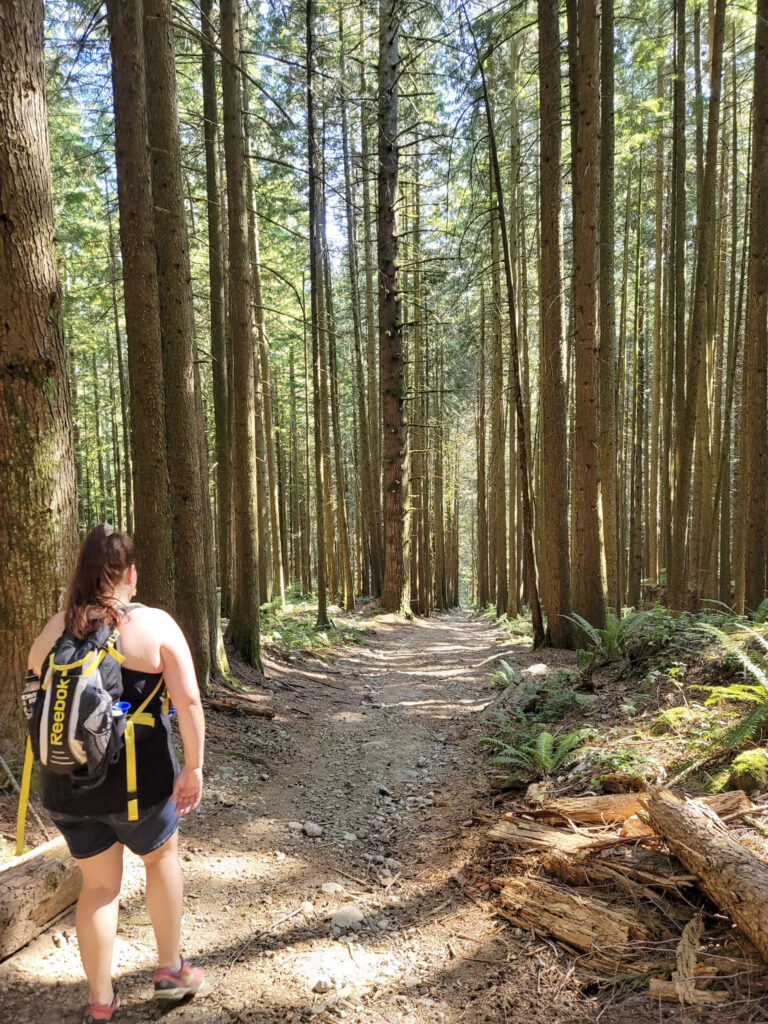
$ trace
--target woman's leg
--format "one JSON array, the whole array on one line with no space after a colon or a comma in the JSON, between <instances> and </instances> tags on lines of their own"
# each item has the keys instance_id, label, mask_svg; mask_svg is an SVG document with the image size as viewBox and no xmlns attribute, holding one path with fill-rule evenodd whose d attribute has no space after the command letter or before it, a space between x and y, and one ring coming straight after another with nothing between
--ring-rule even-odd
<instances>
[{"instance_id":1,"label":"woman's leg","mask_svg":"<svg viewBox=\"0 0 768 1024\"><path fill-rule=\"evenodd\" d=\"M158 951L158 967L178 968L180 961L180 939L183 887L182 873L178 853L178 830L161 847L142 857L146 870L146 904L155 934Z\"/></svg>"},{"instance_id":2,"label":"woman's leg","mask_svg":"<svg viewBox=\"0 0 768 1024\"><path fill-rule=\"evenodd\" d=\"M82 874L83 884L76 910L76 929L81 957L89 988L89 1002L107 1004L111 1002L113 995L111 971L114 942L117 930L120 886L122 878L123 856L123 844L116 843L104 852L77 862Z\"/></svg>"}]
</instances>

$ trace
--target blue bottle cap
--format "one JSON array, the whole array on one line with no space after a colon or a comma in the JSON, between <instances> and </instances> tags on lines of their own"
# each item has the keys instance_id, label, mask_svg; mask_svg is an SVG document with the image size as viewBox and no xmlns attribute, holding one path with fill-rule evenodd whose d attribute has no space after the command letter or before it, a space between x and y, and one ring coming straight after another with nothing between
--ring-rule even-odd
<instances>
[{"instance_id":1,"label":"blue bottle cap","mask_svg":"<svg viewBox=\"0 0 768 1024\"><path fill-rule=\"evenodd\" d=\"M113 709L117 710L122 714L127 713L130 709L130 703L125 701L121 701L113 703Z\"/></svg>"}]
</instances>

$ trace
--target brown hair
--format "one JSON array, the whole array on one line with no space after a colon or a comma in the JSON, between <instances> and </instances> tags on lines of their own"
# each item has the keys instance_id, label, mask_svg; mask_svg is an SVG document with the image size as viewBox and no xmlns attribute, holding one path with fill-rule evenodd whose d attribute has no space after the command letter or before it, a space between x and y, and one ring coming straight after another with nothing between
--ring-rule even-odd
<instances>
[{"instance_id":1,"label":"brown hair","mask_svg":"<svg viewBox=\"0 0 768 1024\"><path fill-rule=\"evenodd\" d=\"M101 524L92 529L83 542L79 553L73 578L68 591L65 613L65 625L67 630L78 638L84 638L106 624L115 627L120 623L119 601L114 594L114 589L125 570L134 564L133 543L129 537L116 531L107 524Z\"/></svg>"}]
</instances>

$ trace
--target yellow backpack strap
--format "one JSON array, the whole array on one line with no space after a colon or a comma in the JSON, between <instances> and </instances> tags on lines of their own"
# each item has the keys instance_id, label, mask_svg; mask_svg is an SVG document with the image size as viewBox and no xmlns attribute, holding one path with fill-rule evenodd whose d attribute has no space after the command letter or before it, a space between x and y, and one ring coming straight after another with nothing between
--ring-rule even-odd
<instances>
[{"instance_id":1,"label":"yellow backpack strap","mask_svg":"<svg viewBox=\"0 0 768 1024\"><path fill-rule=\"evenodd\" d=\"M164 684L162 675L156 686L145 700L128 717L124 737L126 749L126 769L128 821L138 821L138 804L135 739L135 724L155 726L155 716L145 710L149 704Z\"/></svg>"},{"instance_id":2,"label":"yellow backpack strap","mask_svg":"<svg viewBox=\"0 0 768 1024\"><path fill-rule=\"evenodd\" d=\"M25 822L30 789L32 768L34 760L30 736L28 736L26 742L25 756L20 791L16 835L16 856L20 856L23 852L25 841Z\"/></svg>"},{"instance_id":3,"label":"yellow backpack strap","mask_svg":"<svg viewBox=\"0 0 768 1024\"><path fill-rule=\"evenodd\" d=\"M125 661L125 657L121 652L117 650L116 644L120 635L119 630L114 630L110 636L107 639L104 645L104 651L121 664Z\"/></svg>"}]
</instances>

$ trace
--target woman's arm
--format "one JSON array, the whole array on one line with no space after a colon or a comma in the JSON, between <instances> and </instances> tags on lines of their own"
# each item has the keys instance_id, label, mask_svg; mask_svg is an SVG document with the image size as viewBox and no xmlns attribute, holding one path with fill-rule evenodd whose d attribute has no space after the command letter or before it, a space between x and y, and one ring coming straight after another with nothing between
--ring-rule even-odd
<instances>
[{"instance_id":1,"label":"woman's arm","mask_svg":"<svg viewBox=\"0 0 768 1024\"><path fill-rule=\"evenodd\" d=\"M64 612L59 612L50 619L33 643L28 656L28 668L35 672L38 676L42 676L43 662L64 630Z\"/></svg>"},{"instance_id":2,"label":"woman's arm","mask_svg":"<svg viewBox=\"0 0 768 1024\"><path fill-rule=\"evenodd\" d=\"M176 782L174 790L177 812L183 815L198 807L202 793L202 771L204 752L205 726L203 710L191 654L185 638L177 623L166 612L154 612L162 617L160 653L163 674L170 697L176 709L184 751L184 766Z\"/></svg>"}]
</instances>

